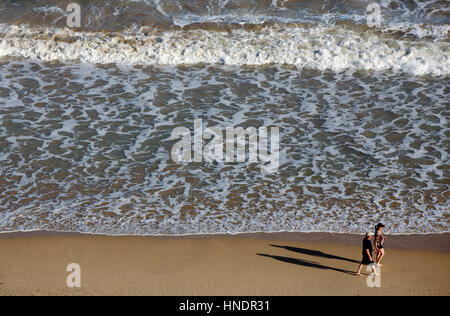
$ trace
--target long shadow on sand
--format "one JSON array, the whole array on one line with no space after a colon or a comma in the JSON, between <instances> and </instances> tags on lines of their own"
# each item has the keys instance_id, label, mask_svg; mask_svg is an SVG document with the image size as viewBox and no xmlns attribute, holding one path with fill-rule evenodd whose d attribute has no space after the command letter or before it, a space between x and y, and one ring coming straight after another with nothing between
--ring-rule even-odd
<instances>
[{"instance_id":1,"label":"long shadow on sand","mask_svg":"<svg viewBox=\"0 0 450 316\"><path fill-rule=\"evenodd\" d=\"M282 248L291 251L295 252L312 256L323 257L321 258L340 260L358 264L361 262L356 260L342 257L333 255L332 254L328 254L321 251L302 248L293 247L289 246L271 245L273 247Z\"/></svg>"},{"instance_id":2,"label":"long shadow on sand","mask_svg":"<svg viewBox=\"0 0 450 316\"><path fill-rule=\"evenodd\" d=\"M280 261L284 262L298 265L306 267L314 268L324 270L330 270L347 274L351 275L355 275L355 272L347 270L332 267L323 265L320 264L312 261L310 261L299 259L280 256L264 254L257 253L257 255L265 257L267 257Z\"/></svg>"}]
</instances>

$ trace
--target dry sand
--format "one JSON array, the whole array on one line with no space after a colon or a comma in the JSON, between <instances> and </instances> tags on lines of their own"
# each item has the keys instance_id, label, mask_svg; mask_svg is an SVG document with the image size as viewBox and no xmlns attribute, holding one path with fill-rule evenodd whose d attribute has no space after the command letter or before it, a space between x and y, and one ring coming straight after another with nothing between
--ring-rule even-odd
<instances>
[{"instance_id":1,"label":"dry sand","mask_svg":"<svg viewBox=\"0 0 450 316\"><path fill-rule=\"evenodd\" d=\"M397 236L389 236L381 279L381 288L371 288L366 285L366 277L359 278L353 275L361 256L361 236L312 233L247 234L235 236L196 236L177 238L149 237L117 237L35 232L35 233L0 234L0 295L254 295L450 295L450 234ZM81 289L71 289L66 286L66 268L69 263L78 263L81 267Z\"/></svg>"}]
</instances>

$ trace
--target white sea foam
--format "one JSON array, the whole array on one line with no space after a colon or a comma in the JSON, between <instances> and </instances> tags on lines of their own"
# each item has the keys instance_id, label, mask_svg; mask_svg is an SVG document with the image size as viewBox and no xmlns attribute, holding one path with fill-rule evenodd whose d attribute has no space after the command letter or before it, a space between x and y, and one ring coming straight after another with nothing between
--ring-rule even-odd
<instances>
[{"instance_id":1,"label":"white sea foam","mask_svg":"<svg viewBox=\"0 0 450 316\"><path fill-rule=\"evenodd\" d=\"M434 77L418 77L388 73L345 72L340 74L281 66L249 67L203 65L170 67L97 65L74 63L45 63L10 58L1 60L0 139L0 231L41 229L113 234L177 234L267 231L319 231L363 233L376 220L388 221L392 233L424 233L450 231L447 185L448 151L446 144L448 132L447 81ZM179 125L190 128L195 118L201 118L210 126L279 126L281 132L280 173L269 176L248 164L175 164L170 158L170 132Z\"/></svg>"},{"instance_id":2,"label":"white sea foam","mask_svg":"<svg viewBox=\"0 0 450 316\"><path fill-rule=\"evenodd\" d=\"M65 29L33 29L2 24L0 28L0 56L14 56L46 61L58 60L63 61L73 60L94 64L106 64L113 63L127 65L141 64L149 65L207 64L248 65L283 64L338 72L349 69L358 70L391 71L422 75L448 76L450 72L449 44L445 41L432 41L426 42L395 39L377 34L370 30L361 34L356 31L326 27L284 28L267 28L252 32L236 30L226 33L201 30L185 31L149 32L141 29L109 34L101 33L75 32Z\"/></svg>"}]
</instances>

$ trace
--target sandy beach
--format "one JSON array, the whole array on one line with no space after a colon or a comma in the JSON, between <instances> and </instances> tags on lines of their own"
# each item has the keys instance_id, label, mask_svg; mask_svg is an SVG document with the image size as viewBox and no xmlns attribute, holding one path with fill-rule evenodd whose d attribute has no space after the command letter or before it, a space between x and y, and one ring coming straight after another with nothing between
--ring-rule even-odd
<instances>
[{"instance_id":1,"label":"sandy beach","mask_svg":"<svg viewBox=\"0 0 450 316\"><path fill-rule=\"evenodd\" d=\"M354 277L360 258L362 237L356 235L312 233L288 233L171 237L119 237L41 232L0 234L0 295L249 295L450 295L450 234L389 236L381 279L381 288L371 288L366 285L366 277ZM66 284L66 266L71 263L78 263L81 268L81 288L68 288Z\"/></svg>"}]
</instances>

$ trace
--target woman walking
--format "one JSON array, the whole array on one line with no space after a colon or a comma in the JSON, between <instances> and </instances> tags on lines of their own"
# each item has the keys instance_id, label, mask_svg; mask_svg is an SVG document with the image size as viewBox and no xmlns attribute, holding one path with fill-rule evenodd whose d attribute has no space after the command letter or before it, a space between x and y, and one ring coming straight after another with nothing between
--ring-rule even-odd
<instances>
[{"instance_id":1,"label":"woman walking","mask_svg":"<svg viewBox=\"0 0 450 316\"><path fill-rule=\"evenodd\" d=\"M386 238L383 233L383 230L385 226L381 223L380 223L375 226L375 230L374 245L376 256L376 264L380 267L382 266L381 261L385 255L384 242Z\"/></svg>"}]
</instances>

